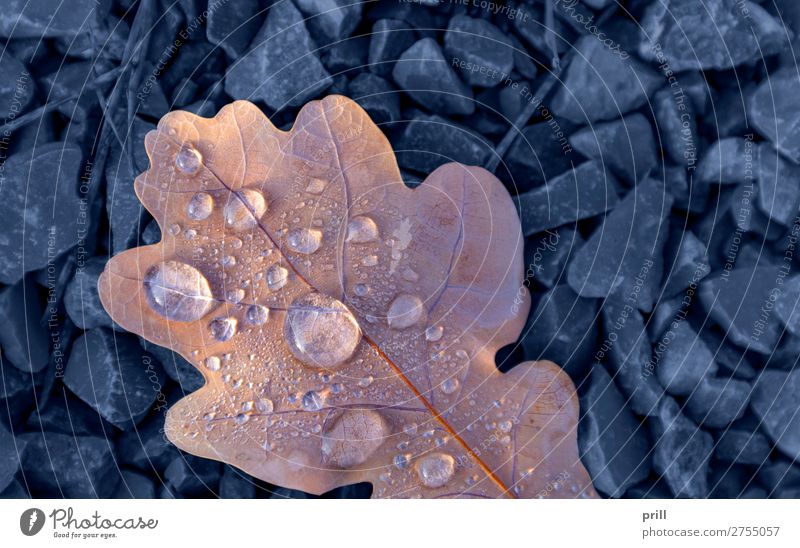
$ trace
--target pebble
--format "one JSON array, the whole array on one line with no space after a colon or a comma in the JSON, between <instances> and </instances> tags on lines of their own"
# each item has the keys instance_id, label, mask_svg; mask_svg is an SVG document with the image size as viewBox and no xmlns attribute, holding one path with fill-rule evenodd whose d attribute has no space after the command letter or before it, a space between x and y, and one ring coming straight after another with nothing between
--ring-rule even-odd
<instances>
[{"instance_id":1,"label":"pebble","mask_svg":"<svg viewBox=\"0 0 800 548\"><path fill-rule=\"evenodd\" d=\"M794 70L789 69L771 75L764 80L747 100L747 114L752 124L760 134L772 142L776 149L796 163L800 163L800 97L796 92L798 84L798 77Z\"/></svg>"},{"instance_id":2,"label":"pebble","mask_svg":"<svg viewBox=\"0 0 800 548\"><path fill-rule=\"evenodd\" d=\"M295 3L304 16L310 31L317 40L323 45L340 40L350 35L359 23L361 17L362 3L345 0L295 0Z\"/></svg>"},{"instance_id":3,"label":"pebble","mask_svg":"<svg viewBox=\"0 0 800 548\"><path fill-rule=\"evenodd\" d=\"M766 370L759 376L754 385L751 402L751 408L758 418L762 421L761 428L775 444L778 450L791 459L800 459L800 407L800 370L786 371Z\"/></svg>"},{"instance_id":4,"label":"pebble","mask_svg":"<svg viewBox=\"0 0 800 548\"><path fill-rule=\"evenodd\" d=\"M769 144L762 143L759 147L758 164L758 190L756 203L760 210L773 221L784 226L789 226L798 220L798 210L800 206L800 168L783 159Z\"/></svg>"},{"instance_id":5,"label":"pebble","mask_svg":"<svg viewBox=\"0 0 800 548\"><path fill-rule=\"evenodd\" d=\"M757 177L757 158L758 150L753 142L740 137L726 137L714 143L705 150L698 165L696 176L697 180L702 183L727 185L754 182Z\"/></svg>"},{"instance_id":6,"label":"pebble","mask_svg":"<svg viewBox=\"0 0 800 548\"><path fill-rule=\"evenodd\" d=\"M762 432L734 427L724 429L720 431L715 441L714 458L722 462L758 466L765 464L769 459L771 448L768 438Z\"/></svg>"},{"instance_id":7,"label":"pebble","mask_svg":"<svg viewBox=\"0 0 800 548\"><path fill-rule=\"evenodd\" d=\"M178 495L184 497L195 497L212 494L216 491L219 480L221 464L216 461L181 453L172 460L165 470L164 475L167 487L174 491Z\"/></svg>"},{"instance_id":8,"label":"pebble","mask_svg":"<svg viewBox=\"0 0 800 548\"><path fill-rule=\"evenodd\" d=\"M707 428L724 428L743 416L748 407L751 389L750 384L746 381L728 378L705 377L692 391L686 401L686 413L698 424Z\"/></svg>"},{"instance_id":9,"label":"pebble","mask_svg":"<svg viewBox=\"0 0 800 548\"><path fill-rule=\"evenodd\" d=\"M379 19L374 23L370 37L368 56L369 71L383 77L389 77L400 55L410 47L415 41L414 29L404 21L392 19Z\"/></svg>"},{"instance_id":10,"label":"pebble","mask_svg":"<svg viewBox=\"0 0 800 548\"><path fill-rule=\"evenodd\" d=\"M349 84L349 96L359 104L369 115L373 122L379 126L397 121L401 118L400 103L400 94L393 85L386 80L372 73L364 73L358 74Z\"/></svg>"},{"instance_id":11,"label":"pebble","mask_svg":"<svg viewBox=\"0 0 800 548\"><path fill-rule=\"evenodd\" d=\"M549 289L566 279L566 266L569 260L585 241L578 231L571 228L562 228L546 231L533 236L527 240L524 251L526 268L525 277L527 283L536 282Z\"/></svg>"},{"instance_id":12,"label":"pebble","mask_svg":"<svg viewBox=\"0 0 800 548\"><path fill-rule=\"evenodd\" d=\"M674 296L684 292L687 288L695 286L710 273L711 269L706 246L689 230L683 230L673 233L667 247L669 255L665 267L667 274L663 292L667 296Z\"/></svg>"},{"instance_id":13,"label":"pebble","mask_svg":"<svg viewBox=\"0 0 800 548\"><path fill-rule=\"evenodd\" d=\"M465 82L473 86L494 87L507 78L514 66L514 59L511 40L488 20L460 15L456 15L451 18L444 36L444 52L451 65L456 67Z\"/></svg>"},{"instance_id":14,"label":"pebble","mask_svg":"<svg viewBox=\"0 0 800 548\"><path fill-rule=\"evenodd\" d=\"M656 92L652 101L654 114L657 124L659 141L670 160L676 164L689 169L696 167L697 161L697 149L700 145L696 117L691 97L684 95L682 87L678 94L670 87L665 87Z\"/></svg>"},{"instance_id":15,"label":"pebble","mask_svg":"<svg viewBox=\"0 0 800 548\"><path fill-rule=\"evenodd\" d=\"M656 365L656 372L659 380L666 390L670 393L677 396L688 396L696 389L703 379L716 373L717 369L713 353L690 325L687 320L683 320L675 327L666 332L655 346L653 360Z\"/></svg>"},{"instance_id":16,"label":"pebble","mask_svg":"<svg viewBox=\"0 0 800 548\"><path fill-rule=\"evenodd\" d=\"M39 295L39 289L33 279L27 278L0 291L0 313L4 319L3 328L0 332L0 346L2 346L3 358L24 373L39 372L47 366L49 357L50 334L43 326L42 321L45 311L44 304Z\"/></svg>"},{"instance_id":17,"label":"pebble","mask_svg":"<svg viewBox=\"0 0 800 548\"><path fill-rule=\"evenodd\" d=\"M230 466L226 465L219 482L219 497L225 499L251 499L256 498L256 485L253 479L243 472Z\"/></svg>"},{"instance_id":18,"label":"pebble","mask_svg":"<svg viewBox=\"0 0 800 548\"><path fill-rule=\"evenodd\" d=\"M547 122L543 122L526 126L514 141L503 159L504 164L498 174L502 178L509 179L509 185L518 192L531 189L571 170L573 166L581 163L580 157L569 144L565 136L558 137ZM565 133L572 125L568 122L561 126Z\"/></svg>"},{"instance_id":19,"label":"pebble","mask_svg":"<svg viewBox=\"0 0 800 548\"><path fill-rule=\"evenodd\" d=\"M0 492L3 492L7 487L13 483L16 474L20 467L20 463L24 456L27 443L23 437L15 439L14 435L8 431L2 422L0 422Z\"/></svg>"},{"instance_id":20,"label":"pebble","mask_svg":"<svg viewBox=\"0 0 800 548\"><path fill-rule=\"evenodd\" d=\"M205 383L201 373L195 367L179 354L167 348L150 343L141 345L161 364L162 368L172 380L176 382L181 388L187 394L195 391L202 387Z\"/></svg>"},{"instance_id":21,"label":"pebble","mask_svg":"<svg viewBox=\"0 0 800 548\"><path fill-rule=\"evenodd\" d=\"M117 489L113 496L116 499L152 499L156 498L156 490L155 483L148 477L140 473L128 470L122 470L120 473L120 480L118 484Z\"/></svg>"},{"instance_id":22,"label":"pebble","mask_svg":"<svg viewBox=\"0 0 800 548\"><path fill-rule=\"evenodd\" d=\"M26 0L8 0L4 4L0 21L0 37L11 37L15 39L32 38L39 40L46 38L73 38L78 34L90 29L88 22L94 17L97 6L95 0L75 0L66 5L59 0L41 0L37 2L30 2Z\"/></svg>"},{"instance_id":23,"label":"pebble","mask_svg":"<svg viewBox=\"0 0 800 548\"><path fill-rule=\"evenodd\" d=\"M230 3L226 2L223 9L215 9L209 10L206 26L206 37L210 43L219 45L231 59L237 59L246 51L249 44L263 23L264 13L258 0L239 0Z\"/></svg>"},{"instance_id":24,"label":"pebble","mask_svg":"<svg viewBox=\"0 0 800 548\"><path fill-rule=\"evenodd\" d=\"M85 262L84 266L76 269L74 275L67 286L64 296L64 303L66 311L73 323L81 329L86 330L93 329L97 327L107 327L112 328L116 325L107 313L100 300L97 287L98 279L104 268L107 261L104 257L94 257Z\"/></svg>"}]
</instances>

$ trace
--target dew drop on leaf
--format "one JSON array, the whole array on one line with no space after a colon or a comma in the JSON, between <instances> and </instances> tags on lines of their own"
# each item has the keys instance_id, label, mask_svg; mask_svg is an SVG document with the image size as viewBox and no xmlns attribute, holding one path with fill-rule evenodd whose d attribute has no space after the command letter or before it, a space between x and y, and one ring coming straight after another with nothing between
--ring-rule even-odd
<instances>
[{"instance_id":1,"label":"dew drop on leaf","mask_svg":"<svg viewBox=\"0 0 800 548\"><path fill-rule=\"evenodd\" d=\"M357 322L351 313L340 301L316 292L314 292L297 299L291 304L287 312L284 328L286 340L293 355L305 364L317 367L328 368L340 365L352 356L361 339L361 331Z\"/></svg>"},{"instance_id":2,"label":"dew drop on leaf","mask_svg":"<svg viewBox=\"0 0 800 548\"><path fill-rule=\"evenodd\" d=\"M195 148L189 145L183 145L176 155L175 162L177 168L184 173L191 175L197 173L202 163L202 156Z\"/></svg>"},{"instance_id":3,"label":"dew drop on leaf","mask_svg":"<svg viewBox=\"0 0 800 548\"><path fill-rule=\"evenodd\" d=\"M344 411L328 430L322 434L321 450L324 463L341 468L350 468L364 463L382 444L389 432L388 426L378 411L365 409L353 409Z\"/></svg>"},{"instance_id":4,"label":"dew drop on leaf","mask_svg":"<svg viewBox=\"0 0 800 548\"><path fill-rule=\"evenodd\" d=\"M261 398L255 402L256 410L261 413L272 413L274 409L274 405L272 400L268 398Z\"/></svg>"},{"instance_id":5,"label":"dew drop on leaf","mask_svg":"<svg viewBox=\"0 0 800 548\"><path fill-rule=\"evenodd\" d=\"M206 358L204 363L207 369L211 371L216 371L220 370L221 366L221 361L219 357L215 356L210 356Z\"/></svg>"},{"instance_id":6,"label":"dew drop on leaf","mask_svg":"<svg viewBox=\"0 0 800 548\"><path fill-rule=\"evenodd\" d=\"M346 241L354 243L365 243L377 240L379 236L378 228L374 220L367 216L362 216L353 217L348 224L347 229Z\"/></svg>"},{"instance_id":7,"label":"dew drop on leaf","mask_svg":"<svg viewBox=\"0 0 800 548\"><path fill-rule=\"evenodd\" d=\"M185 322L194 321L205 315L214 305L214 301L208 281L199 270L185 263L174 261L166 261L152 267L145 275L143 283L150 306L160 315L170 320Z\"/></svg>"},{"instance_id":8,"label":"dew drop on leaf","mask_svg":"<svg viewBox=\"0 0 800 548\"><path fill-rule=\"evenodd\" d=\"M420 459L417 463L417 473L423 485L430 488L436 488L444 486L450 479L453 475L455 470L455 462L452 456L444 453L433 453Z\"/></svg>"},{"instance_id":9,"label":"dew drop on leaf","mask_svg":"<svg viewBox=\"0 0 800 548\"><path fill-rule=\"evenodd\" d=\"M265 324L269 317L269 309L265 306L256 304L248 307L246 314L246 318L248 322L253 325L260 325Z\"/></svg>"},{"instance_id":10,"label":"dew drop on leaf","mask_svg":"<svg viewBox=\"0 0 800 548\"><path fill-rule=\"evenodd\" d=\"M187 216L193 220L200 221L207 219L213 211L213 199L211 195L205 192L198 192L191 198L187 206Z\"/></svg>"},{"instance_id":11,"label":"dew drop on leaf","mask_svg":"<svg viewBox=\"0 0 800 548\"><path fill-rule=\"evenodd\" d=\"M304 228L296 228L289 231L286 239L287 245L291 251L304 254L311 254L318 250L321 244L322 238L322 234L319 230Z\"/></svg>"},{"instance_id":12,"label":"dew drop on leaf","mask_svg":"<svg viewBox=\"0 0 800 548\"><path fill-rule=\"evenodd\" d=\"M311 412L320 410L323 406L323 402L322 398L318 392L312 390L305 393L302 398L301 401L302 406L305 411L309 411Z\"/></svg>"},{"instance_id":13,"label":"dew drop on leaf","mask_svg":"<svg viewBox=\"0 0 800 548\"><path fill-rule=\"evenodd\" d=\"M402 329L409 327L417 323L422 316L424 311L421 299L417 296L406 294L400 294L390 305L387 315L388 324L393 328Z\"/></svg>"},{"instance_id":14,"label":"dew drop on leaf","mask_svg":"<svg viewBox=\"0 0 800 548\"><path fill-rule=\"evenodd\" d=\"M305 190L311 194L321 194L327 185L327 181L317 178L311 178Z\"/></svg>"},{"instance_id":15,"label":"dew drop on leaf","mask_svg":"<svg viewBox=\"0 0 800 548\"><path fill-rule=\"evenodd\" d=\"M226 300L231 303L236 304L242 301L245 296L245 291L242 289L231 289L226 294Z\"/></svg>"},{"instance_id":16,"label":"dew drop on leaf","mask_svg":"<svg viewBox=\"0 0 800 548\"><path fill-rule=\"evenodd\" d=\"M221 342L225 342L233 337L236 331L237 325L237 319L230 317L224 318L215 318L209 325L209 329L212 337Z\"/></svg>"},{"instance_id":17,"label":"dew drop on leaf","mask_svg":"<svg viewBox=\"0 0 800 548\"><path fill-rule=\"evenodd\" d=\"M454 393L458 390L459 386L459 381L454 378L448 378L443 381L441 385L441 389L445 394L450 395Z\"/></svg>"},{"instance_id":18,"label":"dew drop on leaf","mask_svg":"<svg viewBox=\"0 0 800 548\"><path fill-rule=\"evenodd\" d=\"M263 195L258 191L251 189L244 189L237 192L233 192L229 195L228 200L223 210L223 215L226 225L234 230L241 231L254 228L267 209L267 204Z\"/></svg>"},{"instance_id":19,"label":"dew drop on leaf","mask_svg":"<svg viewBox=\"0 0 800 548\"><path fill-rule=\"evenodd\" d=\"M426 340L430 342L435 342L440 340L443 334L443 327L438 325L436 326L431 326L426 329L425 334Z\"/></svg>"},{"instance_id":20,"label":"dew drop on leaf","mask_svg":"<svg viewBox=\"0 0 800 548\"><path fill-rule=\"evenodd\" d=\"M367 294L368 292L368 287L364 284L359 283L354 286L354 291L357 296L363 296Z\"/></svg>"},{"instance_id":21,"label":"dew drop on leaf","mask_svg":"<svg viewBox=\"0 0 800 548\"><path fill-rule=\"evenodd\" d=\"M273 264L267 271L266 276L268 288L272 291L276 291L284 287L288 280L289 273L286 268L278 264Z\"/></svg>"}]
</instances>

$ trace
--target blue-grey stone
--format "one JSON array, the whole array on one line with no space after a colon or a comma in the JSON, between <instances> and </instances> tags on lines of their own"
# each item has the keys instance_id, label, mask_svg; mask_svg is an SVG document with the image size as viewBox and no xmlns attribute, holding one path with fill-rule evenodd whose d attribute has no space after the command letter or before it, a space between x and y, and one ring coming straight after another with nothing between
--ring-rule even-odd
<instances>
[{"instance_id":1,"label":"blue-grey stone","mask_svg":"<svg viewBox=\"0 0 800 548\"><path fill-rule=\"evenodd\" d=\"M214 9L209 9L206 25L206 36L209 42L220 46L231 59L236 59L246 51L247 47L263 23L264 13L261 8L261 3L257 0L236 0L238 1L210 4Z\"/></svg>"},{"instance_id":2,"label":"blue-grey stone","mask_svg":"<svg viewBox=\"0 0 800 548\"><path fill-rule=\"evenodd\" d=\"M766 370L759 376L754 385L751 401L751 407L756 415L761 421L761 427L780 451L792 459L800 459L800 396L800 369L789 371Z\"/></svg>"},{"instance_id":3,"label":"blue-grey stone","mask_svg":"<svg viewBox=\"0 0 800 548\"><path fill-rule=\"evenodd\" d=\"M664 295L673 296L683 292L690 287L694 290L701 280L711 272L706 246L689 230L680 230L673 234L668 249L675 252L667 261L665 268L666 281L664 285Z\"/></svg>"},{"instance_id":4,"label":"blue-grey stone","mask_svg":"<svg viewBox=\"0 0 800 548\"><path fill-rule=\"evenodd\" d=\"M797 73L793 70L788 68L777 73L769 74L748 99L747 104L747 113L752 124L761 135L770 140L779 151L792 159L795 163L800 162L800 97L796 92L799 82Z\"/></svg>"},{"instance_id":5,"label":"blue-grey stone","mask_svg":"<svg viewBox=\"0 0 800 548\"><path fill-rule=\"evenodd\" d=\"M686 400L686 413L697 423L706 428L723 428L742 417L748 406L751 389L749 384L745 381L729 378L719 378L706 376L694 389Z\"/></svg>"},{"instance_id":6,"label":"blue-grey stone","mask_svg":"<svg viewBox=\"0 0 800 548\"><path fill-rule=\"evenodd\" d=\"M156 498L156 492L155 483L148 477L136 472L128 470L122 470L120 474L121 477L113 498L120 499L151 499Z\"/></svg>"},{"instance_id":7,"label":"blue-grey stone","mask_svg":"<svg viewBox=\"0 0 800 548\"><path fill-rule=\"evenodd\" d=\"M219 497L225 499L252 499L256 498L256 485L254 480L242 471L227 465L224 468L223 473L219 481Z\"/></svg>"},{"instance_id":8,"label":"blue-grey stone","mask_svg":"<svg viewBox=\"0 0 800 548\"><path fill-rule=\"evenodd\" d=\"M768 462L771 449L770 442L762 432L745 429L740 429L733 426L720 431L716 438L714 458L722 462L759 466Z\"/></svg>"},{"instance_id":9,"label":"blue-grey stone","mask_svg":"<svg viewBox=\"0 0 800 548\"><path fill-rule=\"evenodd\" d=\"M758 172L758 185L757 204L761 211L773 221L785 226L789 226L798 219L800 203L800 168L780 157L771 145L762 143L759 147Z\"/></svg>"},{"instance_id":10,"label":"blue-grey stone","mask_svg":"<svg viewBox=\"0 0 800 548\"><path fill-rule=\"evenodd\" d=\"M655 93L652 103L655 117L657 124L658 140L669 158L676 164L686 168L695 168L698 158L699 138L696 118L691 98L680 88L676 91L672 86L668 86Z\"/></svg>"},{"instance_id":11,"label":"blue-grey stone","mask_svg":"<svg viewBox=\"0 0 800 548\"><path fill-rule=\"evenodd\" d=\"M513 52L509 38L490 22L484 19L470 17L463 15L455 15L450 19L448 27L444 35L444 52L451 65L456 67L464 81L473 86L493 87L501 83L509 76L514 65Z\"/></svg>"},{"instance_id":12,"label":"blue-grey stone","mask_svg":"<svg viewBox=\"0 0 800 548\"><path fill-rule=\"evenodd\" d=\"M350 35L359 23L362 10L362 3L345 0L294 0L295 4L306 17L306 21L310 31L317 40L324 44L337 41Z\"/></svg>"},{"instance_id":13,"label":"blue-grey stone","mask_svg":"<svg viewBox=\"0 0 800 548\"><path fill-rule=\"evenodd\" d=\"M82 266L78 266L66 289L64 296L64 304L68 315L75 325L84 330L93 329L97 327L115 327L115 324L106 311L100 300L97 285L99 277L103 270L107 261L102 257L92 257Z\"/></svg>"},{"instance_id":14,"label":"blue-grey stone","mask_svg":"<svg viewBox=\"0 0 800 548\"><path fill-rule=\"evenodd\" d=\"M415 41L415 34L413 28L403 21L394 19L379 19L374 23L370 36L370 43L368 55L369 72L385 77L390 76L397 60L403 52L407 50Z\"/></svg>"},{"instance_id":15,"label":"blue-grey stone","mask_svg":"<svg viewBox=\"0 0 800 548\"><path fill-rule=\"evenodd\" d=\"M350 82L348 87L349 97L357 102L369 115L373 122L379 125L390 123L401 119L400 102L400 92L388 81L373 73L361 73Z\"/></svg>"},{"instance_id":16,"label":"blue-grey stone","mask_svg":"<svg viewBox=\"0 0 800 548\"><path fill-rule=\"evenodd\" d=\"M668 330L662 337L661 343L656 345L654 352L654 358L658 379L668 392L674 395L687 396L698 387L704 378L716 373L717 369L713 354L705 343L691 327L687 320L679 322L677 326Z\"/></svg>"},{"instance_id":17,"label":"blue-grey stone","mask_svg":"<svg viewBox=\"0 0 800 548\"><path fill-rule=\"evenodd\" d=\"M4 491L14 480L16 474L20 467L20 463L24 456L27 443L25 439L21 437L16 439L13 434L6 429L2 422L0 422L0 492Z\"/></svg>"},{"instance_id":18,"label":"blue-grey stone","mask_svg":"<svg viewBox=\"0 0 800 548\"><path fill-rule=\"evenodd\" d=\"M38 293L39 289L34 280L29 277L0 291L0 312L4 319L4 325L0 332L0 345L5 359L23 372L39 372L48 365L50 335L41 322L45 310Z\"/></svg>"}]
</instances>

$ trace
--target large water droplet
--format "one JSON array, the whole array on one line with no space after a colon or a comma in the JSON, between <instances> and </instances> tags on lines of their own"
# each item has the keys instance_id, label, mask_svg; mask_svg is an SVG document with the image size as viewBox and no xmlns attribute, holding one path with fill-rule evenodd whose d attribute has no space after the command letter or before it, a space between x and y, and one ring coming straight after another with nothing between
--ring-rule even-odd
<instances>
[{"instance_id":1,"label":"large water droplet","mask_svg":"<svg viewBox=\"0 0 800 548\"><path fill-rule=\"evenodd\" d=\"M324 463L341 468L350 468L364 463L382 444L389 432L389 428L380 413L374 410L345 410L331 427L322 434L321 449Z\"/></svg>"},{"instance_id":2,"label":"large water droplet","mask_svg":"<svg viewBox=\"0 0 800 548\"><path fill-rule=\"evenodd\" d=\"M375 241L379 236L378 228L374 220L367 216L362 216L353 217L348 224L347 229L346 241L356 243L365 243Z\"/></svg>"},{"instance_id":3,"label":"large water droplet","mask_svg":"<svg viewBox=\"0 0 800 548\"><path fill-rule=\"evenodd\" d=\"M321 231L315 229L301 228L295 228L288 232L286 240L288 248L297 253L310 254L318 250L321 244L322 236Z\"/></svg>"},{"instance_id":4,"label":"large water droplet","mask_svg":"<svg viewBox=\"0 0 800 548\"><path fill-rule=\"evenodd\" d=\"M326 368L334 367L343 363L352 356L361 339L361 331L355 319L348 309L339 300L314 292L297 299L291 304L287 312L284 330L289 347L296 358L309 365Z\"/></svg>"},{"instance_id":5,"label":"large water droplet","mask_svg":"<svg viewBox=\"0 0 800 548\"><path fill-rule=\"evenodd\" d=\"M166 261L150 268L144 278L143 282L150 306L159 314L170 320L186 322L197 320L202 317L214 306L214 302L208 281L199 270L187 264L175 261Z\"/></svg>"},{"instance_id":6,"label":"large water droplet","mask_svg":"<svg viewBox=\"0 0 800 548\"><path fill-rule=\"evenodd\" d=\"M435 342L440 340L443 334L443 326L431 326L426 329L425 334L426 340L431 342Z\"/></svg>"},{"instance_id":7,"label":"large water droplet","mask_svg":"<svg viewBox=\"0 0 800 548\"><path fill-rule=\"evenodd\" d=\"M248 309L246 313L246 318L248 322L253 325L260 325L265 324L269 317L269 310L266 306L260 305L251 305Z\"/></svg>"},{"instance_id":8,"label":"large water droplet","mask_svg":"<svg viewBox=\"0 0 800 548\"><path fill-rule=\"evenodd\" d=\"M236 331L237 325L237 319L230 317L225 318L215 318L209 325L209 329L213 338L221 342L225 342L233 337Z\"/></svg>"},{"instance_id":9,"label":"large water droplet","mask_svg":"<svg viewBox=\"0 0 800 548\"><path fill-rule=\"evenodd\" d=\"M202 156L195 148L189 145L183 145L178 152L176 156L175 163L178 169L183 172L190 175L195 174L199 169L202 163Z\"/></svg>"},{"instance_id":10,"label":"large water droplet","mask_svg":"<svg viewBox=\"0 0 800 548\"><path fill-rule=\"evenodd\" d=\"M219 357L215 356L211 356L206 358L204 362L206 367L211 371L216 371L220 370L221 366L221 361Z\"/></svg>"},{"instance_id":11,"label":"large water droplet","mask_svg":"<svg viewBox=\"0 0 800 548\"><path fill-rule=\"evenodd\" d=\"M443 381L441 385L441 389L445 394L450 395L454 393L458 390L459 386L459 381L456 379L451 377Z\"/></svg>"},{"instance_id":12,"label":"large water droplet","mask_svg":"<svg viewBox=\"0 0 800 548\"><path fill-rule=\"evenodd\" d=\"M426 487L433 488L443 487L453 476L455 469L455 461L452 456L444 453L433 453L420 459L417 463L416 470L421 481Z\"/></svg>"},{"instance_id":13,"label":"large water droplet","mask_svg":"<svg viewBox=\"0 0 800 548\"><path fill-rule=\"evenodd\" d=\"M400 294L390 305L387 315L387 320L389 325L394 328L401 329L411 326L417 323L423 315L424 310L422 302L420 298L416 296L407 294Z\"/></svg>"},{"instance_id":14,"label":"large water droplet","mask_svg":"<svg viewBox=\"0 0 800 548\"><path fill-rule=\"evenodd\" d=\"M266 276L268 288L272 291L277 291L285 286L288 280L289 273L286 268L278 264L272 264L267 271Z\"/></svg>"},{"instance_id":15,"label":"large water droplet","mask_svg":"<svg viewBox=\"0 0 800 548\"><path fill-rule=\"evenodd\" d=\"M226 226L238 231L251 229L255 227L267 208L267 204L263 195L258 191L251 189L244 189L237 192L231 193L223 210L223 214Z\"/></svg>"},{"instance_id":16,"label":"large water droplet","mask_svg":"<svg viewBox=\"0 0 800 548\"><path fill-rule=\"evenodd\" d=\"M212 213L214 204L212 196L205 192L197 192L190 200L187 206L187 213L188 217L194 220L199 221L207 219L210 215Z\"/></svg>"}]
</instances>

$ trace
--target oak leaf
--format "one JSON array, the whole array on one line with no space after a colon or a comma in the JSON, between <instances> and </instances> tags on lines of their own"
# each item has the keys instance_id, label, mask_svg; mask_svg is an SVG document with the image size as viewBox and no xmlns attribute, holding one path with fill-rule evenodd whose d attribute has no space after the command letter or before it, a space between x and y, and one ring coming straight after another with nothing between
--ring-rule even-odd
<instances>
[{"instance_id":1,"label":"oak leaf","mask_svg":"<svg viewBox=\"0 0 800 548\"><path fill-rule=\"evenodd\" d=\"M205 385L170 408L164 429L172 443L193 454L226 462L270 483L318 494L344 484L371 481L374 497L596 497L576 447L577 398L571 380L552 362L525 362L504 374L495 368L495 351L518 338L529 310L529 295L523 283L522 238L518 217L509 195L495 177L483 169L452 163L438 168L415 190L403 184L390 143L357 104L344 97L332 96L305 105L290 132L278 131L253 103L238 101L226 106L211 120L180 111L167 114L144 141L152 166L135 180L136 193L162 229L163 241L123 252L111 259L98 283L102 302L117 323L153 342L179 352L203 373Z\"/></svg>"}]
</instances>

